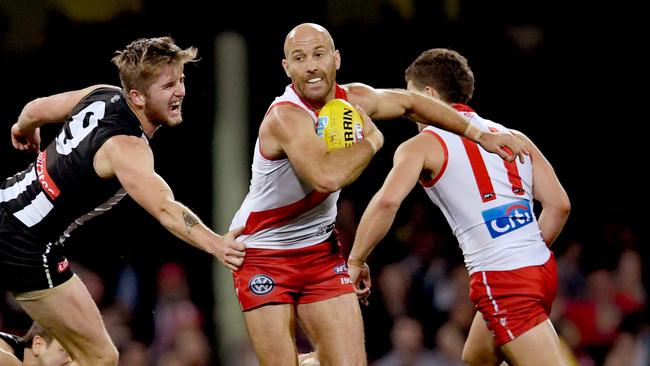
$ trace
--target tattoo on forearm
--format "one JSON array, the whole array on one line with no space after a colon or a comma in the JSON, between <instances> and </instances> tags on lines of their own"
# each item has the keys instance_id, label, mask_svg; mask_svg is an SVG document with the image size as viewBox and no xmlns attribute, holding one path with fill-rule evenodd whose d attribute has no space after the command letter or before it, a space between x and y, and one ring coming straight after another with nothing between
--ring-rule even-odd
<instances>
[{"instance_id":1,"label":"tattoo on forearm","mask_svg":"<svg viewBox=\"0 0 650 366\"><path fill-rule=\"evenodd\" d=\"M189 234L191 229L196 225L199 223L199 222L195 216L187 213L188 212L183 212L183 217L187 233Z\"/></svg>"}]
</instances>

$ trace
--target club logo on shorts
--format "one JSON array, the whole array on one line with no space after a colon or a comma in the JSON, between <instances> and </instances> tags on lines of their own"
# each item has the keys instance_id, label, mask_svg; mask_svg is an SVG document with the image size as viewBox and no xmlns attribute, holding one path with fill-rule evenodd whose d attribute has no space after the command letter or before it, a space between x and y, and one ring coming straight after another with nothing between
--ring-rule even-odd
<instances>
[{"instance_id":1,"label":"club logo on shorts","mask_svg":"<svg viewBox=\"0 0 650 366\"><path fill-rule=\"evenodd\" d=\"M333 271L338 274L347 273L348 269L346 263L343 263L338 265L333 268Z\"/></svg>"},{"instance_id":2,"label":"club logo on shorts","mask_svg":"<svg viewBox=\"0 0 650 366\"><path fill-rule=\"evenodd\" d=\"M270 277L262 274L258 274L253 277L249 282L249 287L252 292L257 295L264 295L270 292L275 288L275 284L274 280Z\"/></svg>"},{"instance_id":3,"label":"club logo on shorts","mask_svg":"<svg viewBox=\"0 0 650 366\"><path fill-rule=\"evenodd\" d=\"M482 215L492 238L496 238L507 233L518 229L533 222L533 213L529 201L525 200L519 200L508 204L499 206L483 211Z\"/></svg>"}]
</instances>

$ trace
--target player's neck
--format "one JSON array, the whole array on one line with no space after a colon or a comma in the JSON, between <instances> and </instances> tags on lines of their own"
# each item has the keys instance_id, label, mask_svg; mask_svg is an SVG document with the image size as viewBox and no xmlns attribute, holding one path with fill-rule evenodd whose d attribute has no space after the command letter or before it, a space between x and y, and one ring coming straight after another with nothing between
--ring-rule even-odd
<instances>
[{"instance_id":1,"label":"player's neck","mask_svg":"<svg viewBox=\"0 0 650 366\"><path fill-rule=\"evenodd\" d=\"M146 115L143 108L139 108L135 105L127 98L127 104L139 121L142 128L147 138L151 139L156 130L161 126L153 123L152 123Z\"/></svg>"},{"instance_id":2,"label":"player's neck","mask_svg":"<svg viewBox=\"0 0 650 366\"><path fill-rule=\"evenodd\" d=\"M33 354L31 350L31 349L26 348L23 352L23 365L26 366L38 366L38 364L36 358Z\"/></svg>"}]
</instances>

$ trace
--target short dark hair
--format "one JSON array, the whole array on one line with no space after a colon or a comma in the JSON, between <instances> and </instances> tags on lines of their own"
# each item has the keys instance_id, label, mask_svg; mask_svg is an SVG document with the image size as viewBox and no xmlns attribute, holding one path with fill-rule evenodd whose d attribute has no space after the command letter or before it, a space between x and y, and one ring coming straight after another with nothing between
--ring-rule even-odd
<instances>
[{"instance_id":1,"label":"short dark hair","mask_svg":"<svg viewBox=\"0 0 650 366\"><path fill-rule=\"evenodd\" d=\"M405 71L405 78L406 82L411 82L419 89L429 86L434 88L440 95L443 100L449 103L461 103L466 104L471 100L474 89L474 76L466 58L457 52L449 49L439 48L435 48L423 52Z\"/></svg>"},{"instance_id":2,"label":"short dark hair","mask_svg":"<svg viewBox=\"0 0 650 366\"><path fill-rule=\"evenodd\" d=\"M30 349L32 347L32 343L35 336L39 336L45 340L45 342L49 344L53 338L51 334L44 328L38 323L34 321L32 325L25 335L21 338Z\"/></svg>"}]
</instances>

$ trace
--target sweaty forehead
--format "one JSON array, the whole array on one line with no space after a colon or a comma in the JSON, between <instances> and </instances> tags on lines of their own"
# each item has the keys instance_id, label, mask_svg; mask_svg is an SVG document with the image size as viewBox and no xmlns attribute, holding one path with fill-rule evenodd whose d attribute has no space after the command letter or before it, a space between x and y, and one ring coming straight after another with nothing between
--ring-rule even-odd
<instances>
[{"instance_id":1,"label":"sweaty forehead","mask_svg":"<svg viewBox=\"0 0 650 366\"><path fill-rule=\"evenodd\" d=\"M325 47L334 50L333 40L326 30L320 30L312 28L306 29L295 29L287 35L284 46L285 57L289 56L291 52L298 50L303 50L305 51L319 47Z\"/></svg>"}]
</instances>

